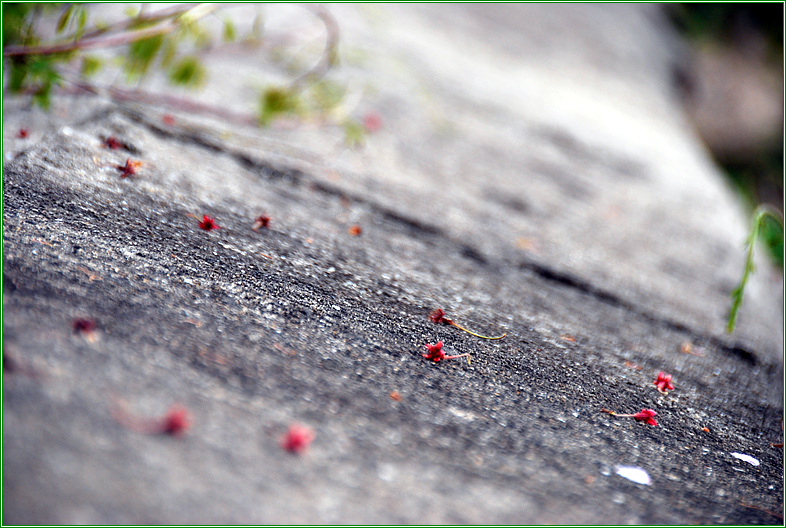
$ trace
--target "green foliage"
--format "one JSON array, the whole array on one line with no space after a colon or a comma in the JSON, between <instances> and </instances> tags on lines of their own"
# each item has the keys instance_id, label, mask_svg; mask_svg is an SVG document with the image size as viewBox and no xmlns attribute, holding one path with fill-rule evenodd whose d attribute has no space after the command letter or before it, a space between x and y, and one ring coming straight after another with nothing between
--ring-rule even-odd
<instances>
[{"instance_id":1,"label":"green foliage","mask_svg":"<svg viewBox=\"0 0 786 528\"><path fill-rule=\"evenodd\" d=\"M62 78L56 66L56 62L63 59L58 56L39 56L37 57L15 57L10 61L11 69L8 87L11 92L17 93L26 89L32 91L34 103L45 109L50 108L52 87L62 84Z\"/></svg>"},{"instance_id":2,"label":"green foliage","mask_svg":"<svg viewBox=\"0 0 786 528\"><path fill-rule=\"evenodd\" d=\"M3 46L14 43L31 43L26 36L29 32L29 25L28 16L32 9L34 4L26 3L2 3L2 10Z\"/></svg>"},{"instance_id":3,"label":"green foliage","mask_svg":"<svg viewBox=\"0 0 786 528\"><path fill-rule=\"evenodd\" d=\"M164 42L164 35L159 35L134 42L129 45L124 67L129 81L140 80L149 70L161 48Z\"/></svg>"},{"instance_id":4,"label":"green foliage","mask_svg":"<svg viewBox=\"0 0 786 528\"><path fill-rule=\"evenodd\" d=\"M45 108L49 107L52 89L64 82L60 72L64 64L78 57L80 75L86 80L108 65L118 65L129 83L139 82L154 70L164 71L171 85L198 88L204 84L208 73L197 55L200 50L212 45L210 34L199 20L218 9L214 4L185 5L181 8L152 11L129 5L124 11L130 19L123 24L91 24L88 6L82 3L60 4L27 3L21 4L3 3L3 45L15 48L5 59L7 87L11 92L31 94L35 103ZM299 117L310 115L328 116L340 105L346 94L345 87L321 78L337 62L336 35L330 33L325 54L317 66L303 74L289 85L269 87L260 94L258 116L259 125L266 126L279 117ZM109 62L83 52L88 42L86 35L90 37L89 44L92 48L101 38L114 45L125 42L124 54ZM58 38L42 44L36 32L35 24L47 13L57 13L47 22L55 27ZM348 144L362 144L364 130L356 123L340 118ZM263 17L256 15L250 33L241 37L245 43L261 43L263 36ZM238 41L237 29L231 19L223 17L223 42Z\"/></svg>"},{"instance_id":5,"label":"green foliage","mask_svg":"<svg viewBox=\"0 0 786 528\"><path fill-rule=\"evenodd\" d=\"M344 133L344 142L350 147L361 147L365 142L365 138L366 136L365 129L362 124L355 120L349 119L344 122L342 126Z\"/></svg>"},{"instance_id":6,"label":"green foliage","mask_svg":"<svg viewBox=\"0 0 786 528\"><path fill-rule=\"evenodd\" d=\"M295 116L300 114L303 109L303 102L299 93L289 88L283 87L270 87L262 92L260 99L260 109L258 115L258 121L261 126L268 126L276 118L282 116Z\"/></svg>"},{"instance_id":7,"label":"green foliage","mask_svg":"<svg viewBox=\"0 0 786 528\"><path fill-rule=\"evenodd\" d=\"M342 86L334 82L328 81L323 79L313 83L307 87L306 94L311 103L310 106L316 111L324 113L336 108L341 102L345 95L346 89Z\"/></svg>"},{"instance_id":8,"label":"green foliage","mask_svg":"<svg viewBox=\"0 0 786 528\"><path fill-rule=\"evenodd\" d=\"M763 220L760 232L760 238L764 244L769 250L769 252L775 264L783 269L784 261L784 237L783 226L779 224L772 216L766 216Z\"/></svg>"},{"instance_id":9,"label":"green foliage","mask_svg":"<svg viewBox=\"0 0 786 528\"><path fill-rule=\"evenodd\" d=\"M104 65L104 61L99 58L95 56L90 55L86 55L82 57L82 62L80 70L82 76L86 78L92 77L102 69Z\"/></svg>"},{"instance_id":10,"label":"green foliage","mask_svg":"<svg viewBox=\"0 0 786 528\"><path fill-rule=\"evenodd\" d=\"M186 56L181 59L172 66L169 71L169 79L172 84L194 88L196 88L204 84L207 74L205 68L197 58L192 56Z\"/></svg>"},{"instance_id":11,"label":"green foliage","mask_svg":"<svg viewBox=\"0 0 786 528\"><path fill-rule=\"evenodd\" d=\"M224 42L231 43L237 40L237 35L235 26L233 22L228 18L224 18L223 23L223 33L222 37Z\"/></svg>"},{"instance_id":12,"label":"green foliage","mask_svg":"<svg viewBox=\"0 0 786 528\"><path fill-rule=\"evenodd\" d=\"M727 332L731 333L735 330L738 311L741 306L746 285L751 275L755 271L754 258L754 247L756 242L759 238L759 234L768 217L770 218L770 223L778 224L775 226L779 233L781 248L783 247L783 220L781 215L776 211L763 205L758 207L754 213L752 228L746 243L747 247L747 256L742 278L740 282L735 289L731 292L732 303L727 324Z\"/></svg>"},{"instance_id":13,"label":"green foliage","mask_svg":"<svg viewBox=\"0 0 786 528\"><path fill-rule=\"evenodd\" d=\"M81 4L75 3L68 6L63 13L57 23L56 30L58 34L62 33L67 29L72 32L73 40L77 40L83 36L87 18L87 10Z\"/></svg>"}]
</instances>

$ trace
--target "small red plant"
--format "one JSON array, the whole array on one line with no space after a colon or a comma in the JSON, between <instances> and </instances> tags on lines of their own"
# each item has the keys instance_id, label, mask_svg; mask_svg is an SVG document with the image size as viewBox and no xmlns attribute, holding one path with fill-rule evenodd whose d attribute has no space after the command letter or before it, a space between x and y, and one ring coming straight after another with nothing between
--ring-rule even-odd
<instances>
[{"instance_id":1,"label":"small red plant","mask_svg":"<svg viewBox=\"0 0 786 528\"><path fill-rule=\"evenodd\" d=\"M93 319L87 318L77 318L72 321L72 326L74 333L81 334L91 343L96 341L97 322Z\"/></svg>"},{"instance_id":2,"label":"small red plant","mask_svg":"<svg viewBox=\"0 0 786 528\"><path fill-rule=\"evenodd\" d=\"M27 138L29 134L29 130L26 128L20 128L18 132L18 138L23 139Z\"/></svg>"},{"instance_id":3,"label":"small red plant","mask_svg":"<svg viewBox=\"0 0 786 528\"><path fill-rule=\"evenodd\" d=\"M252 229L256 231L261 228L269 229L269 225L272 218L266 215L261 215L255 219L255 223Z\"/></svg>"},{"instance_id":4,"label":"small red plant","mask_svg":"<svg viewBox=\"0 0 786 528\"><path fill-rule=\"evenodd\" d=\"M671 382L672 378L672 374L667 374L661 371L658 375L655 381L653 382L656 386L658 391L663 394L668 394L667 390L674 390L674 386Z\"/></svg>"},{"instance_id":5,"label":"small red plant","mask_svg":"<svg viewBox=\"0 0 786 528\"><path fill-rule=\"evenodd\" d=\"M164 114L162 117L162 122L166 125L171 126L175 124L175 119L173 115L169 114Z\"/></svg>"},{"instance_id":6,"label":"small red plant","mask_svg":"<svg viewBox=\"0 0 786 528\"><path fill-rule=\"evenodd\" d=\"M125 178L132 175L136 174L139 168L143 165L143 161L132 161L129 157L124 165L115 165L116 168L121 171L121 178Z\"/></svg>"},{"instance_id":7,"label":"small red plant","mask_svg":"<svg viewBox=\"0 0 786 528\"><path fill-rule=\"evenodd\" d=\"M281 438L281 447L289 452L300 455L304 453L308 448L310 444L314 439L315 435L312 429L297 423L294 423L289 426L288 432Z\"/></svg>"},{"instance_id":8,"label":"small red plant","mask_svg":"<svg viewBox=\"0 0 786 528\"><path fill-rule=\"evenodd\" d=\"M605 409L600 410L613 416L622 417L632 417L639 421L644 421L648 424L652 426L657 426L657 422L654 418L657 414L654 410L650 409L643 409L639 413L631 414L619 414L609 410Z\"/></svg>"},{"instance_id":9,"label":"small red plant","mask_svg":"<svg viewBox=\"0 0 786 528\"><path fill-rule=\"evenodd\" d=\"M72 325L75 333L87 333L95 331L97 325L95 320L87 318L77 318L73 320Z\"/></svg>"},{"instance_id":10,"label":"small red plant","mask_svg":"<svg viewBox=\"0 0 786 528\"><path fill-rule=\"evenodd\" d=\"M215 229L219 229L222 227L217 224L213 218L207 215L203 215L203 219L199 222L198 226L202 229L208 231Z\"/></svg>"},{"instance_id":11,"label":"small red plant","mask_svg":"<svg viewBox=\"0 0 786 528\"><path fill-rule=\"evenodd\" d=\"M429 359L435 362L438 362L444 359L453 359L463 357L468 357L469 362L469 353L466 353L458 355L446 355L442 349L443 347L443 343L444 342L440 341L435 344L426 344L425 346L429 352L426 354L422 354L423 358Z\"/></svg>"},{"instance_id":12,"label":"small red plant","mask_svg":"<svg viewBox=\"0 0 786 528\"><path fill-rule=\"evenodd\" d=\"M112 414L115 420L123 426L130 430L143 434L169 434L173 436L182 436L191 426L193 421L190 412L184 406L177 404L173 404L169 409L165 415L159 418L143 418L132 415L123 407L115 406L112 410Z\"/></svg>"},{"instance_id":13,"label":"small red plant","mask_svg":"<svg viewBox=\"0 0 786 528\"><path fill-rule=\"evenodd\" d=\"M358 225L354 225L348 228L348 233L352 236L358 236L363 233L362 232L362 228Z\"/></svg>"},{"instance_id":14,"label":"small red plant","mask_svg":"<svg viewBox=\"0 0 786 528\"><path fill-rule=\"evenodd\" d=\"M445 316L445 312L441 309L435 309L430 313L429 317L432 322L436 324L441 324L450 325L474 336L485 339L496 340L504 338L507 334L505 333L499 336L495 336L493 337L481 335L471 331L461 326Z\"/></svg>"},{"instance_id":15,"label":"small red plant","mask_svg":"<svg viewBox=\"0 0 786 528\"><path fill-rule=\"evenodd\" d=\"M105 147L113 150L117 150L126 148L125 144L121 142L114 136L110 136L105 139L103 143Z\"/></svg>"},{"instance_id":16,"label":"small red plant","mask_svg":"<svg viewBox=\"0 0 786 528\"><path fill-rule=\"evenodd\" d=\"M382 124L382 118L378 113L374 112L369 112L364 116L363 120L363 124L367 131L371 133L375 132L381 128Z\"/></svg>"}]
</instances>

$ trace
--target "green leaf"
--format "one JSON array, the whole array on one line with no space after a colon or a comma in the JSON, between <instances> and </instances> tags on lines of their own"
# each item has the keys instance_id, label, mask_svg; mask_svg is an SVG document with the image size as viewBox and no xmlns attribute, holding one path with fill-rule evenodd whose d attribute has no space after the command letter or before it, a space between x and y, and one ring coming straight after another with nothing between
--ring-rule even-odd
<instances>
[{"instance_id":1,"label":"green leaf","mask_svg":"<svg viewBox=\"0 0 786 528\"><path fill-rule=\"evenodd\" d=\"M731 293L732 303L727 324L727 332L732 333L735 329L738 312L741 306L746 285L750 277L755 270L754 257L754 246L759 237L760 231L768 216L778 224L781 238L783 237L783 222L782 215L777 211L767 206L762 204L754 212L754 218L752 224L752 228L746 243L747 247L747 255L743 275L739 283Z\"/></svg>"},{"instance_id":2,"label":"green leaf","mask_svg":"<svg viewBox=\"0 0 786 528\"><path fill-rule=\"evenodd\" d=\"M365 129L358 121L349 119L343 123L344 135L344 142L350 147L357 147L362 146L365 142Z\"/></svg>"},{"instance_id":3,"label":"green leaf","mask_svg":"<svg viewBox=\"0 0 786 528\"><path fill-rule=\"evenodd\" d=\"M51 84L38 90L33 96L33 103L43 109L48 110L51 106Z\"/></svg>"},{"instance_id":4,"label":"green leaf","mask_svg":"<svg viewBox=\"0 0 786 528\"><path fill-rule=\"evenodd\" d=\"M264 19L261 14L257 14L254 18L250 35L249 40L254 41L260 42L263 40L264 26Z\"/></svg>"},{"instance_id":5,"label":"green leaf","mask_svg":"<svg viewBox=\"0 0 786 528\"><path fill-rule=\"evenodd\" d=\"M91 77L97 73L103 68L104 64L103 60L95 56L90 55L86 55L82 58L81 71L81 75L86 78Z\"/></svg>"},{"instance_id":6,"label":"green leaf","mask_svg":"<svg viewBox=\"0 0 786 528\"><path fill-rule=\"evenodd\" d=\"M26 80L28 75L28 67L24 60L10 60L11 69L8 87L12 93L18 93L24 89Z\"/></svg>"},{"instance_id":7,"label":"green leaf","mask_svg":"<svg viewBox=\"0 0 786 528\"><path fill-rule=\"evenodd\" d=\"M35 36L31 33L29 25L33 23L27 21L28 15L33 8L35 4L29 3L2 3L2 30L3 28L2 42L3 46L12 44L27 45L31 44L36 40Z\"/></svg>"},{"instance_id":8,"label":"green leaf","mask_svg":"<svg viewBox=\"0 0 786 528\"><path fill-rule=\"evenodd\" d=\"M58 20L56 27L56 33L61 34L68 28L74 24L76 24L76 28L73 37L76 39L80 38L84 31L87 19L87 10L83 5L76 3L68 6Z\"/></svg>"},{"instance_id":9,"label":"green leaf","mask_svg":"<svg viewBox=\"0 0 786 528\"><path fill-rule=\"evenodd\" d=\"M142 77L147 73L162 45L164 41L163 35L158 35L131 43L128 48L128 53L125 66L126 72L130 79L138 79Z\"/></svg>"},{"instance_id":10,"label":"green leaf","mask_svg":"<svg viewBox=\"0 0 786 528\"><path fill-rule=\"evenodd\" d=\"M85 28L87 20L87 11L85 7L80 5L77 17L77 28L75 32L75 38L77 39L81 38L84 33Z\"/></svg>"},{"instance_id":11,"label":"green leaf","mask_svg":"<svg viewBox=\"0 0 786 528\"><path fill-rule=\"evenodd\" d=\"M186 56L179 61L169 70L169 79L172 84L186 86L194 88L204 84L207 74L206 70L199 60L193 56Z\"/></svg>"},{"instance_id":12,"label":"green leaf","mask_svg":"<svg viewBox=\"0 0 786 528\"><path fill-rule=\"evenodd\" d=\"M55 32L59 34L63 32L69 23L77 6L76 4L72 4L66 8L60 17L57 23Z\"/></svg>"},{"instance_id":13,"label":"green leaf","mask_svg":"<svg viewBox=\"0 0 786 528\"><path fill-rule=\"evenodd\" d=\"M237 38L235 25L230 18L226 17L223 20L223 41L229 43L234 42Z\"/></svg>"},{"instance_id":14,"label":"green leaf","mask_svg":"<svg viewBox=\"0 0 786 528\"><path fill-rule=\"evenodd\" d=\"M344 97L346 89L340 85L334 82L324 80L320 80L309 86L308 93L316 111L327 112L335 108L340 104Z\"/></svg>"},{"instance_id":15,"label":"green leaf","mask_svg":"<svg viewBox=\"0 0 786 528\"><path fill-rule=\"evenodd\" d=\"M297 92L284 87L270 87L263 92L260 99L260 109L258 115L258 120L261 126L267 126L277 117L284 115L298 115L302 109L302 102Z\"/></svg>"}]
</instances>

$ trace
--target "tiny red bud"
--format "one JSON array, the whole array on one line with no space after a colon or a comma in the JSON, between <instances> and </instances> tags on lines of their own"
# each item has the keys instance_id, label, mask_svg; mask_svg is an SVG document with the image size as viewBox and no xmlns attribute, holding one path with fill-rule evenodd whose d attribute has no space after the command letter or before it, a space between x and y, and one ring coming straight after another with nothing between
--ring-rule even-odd
<instances>
[{"instance_id":1,"label":"tiny red bud","mask_svg":"<svg viewBox=\"0 0 786 528\"><path fill-rule=\"evenodd\" d=\"M633 415L634 418L639 421L644 421L648 424L652 426L657 426L657 421L653 418L658 414L654 410L648 409L644 409L641 411Z\"/></svg>"},{"instance_id":2,"label":"tiny red bud","mask_svg":"<svg viewBox=\"0 0 786 528\"><path fill-rule=\"evenodd\" d=\"M363 120L363 124L367 131L372 133L380 129L382 125L382 118L378 113L374 112L369 112L364 116Z\"/></svg>"},{"instance_id":3,"label":"tiny red bud","mask_svg":"<svg viewBox=\"0 0 786 528\"><path fill-rule=\"evenodd\" d=\"M84 318L77 318L73 320L72 324L74 332L77 333L88 334L95 331L97 326L96 321L92 319Z\"/></svg>"},{"instance_id":4,"label":"tiny red bud","mask_svg":"<svg viewBox=\"0 0 786 528\"><path fill-rule=\"evenodd\" d=\"M203 215L203 219L198 224L201 229L208 231L221 228L215 221L213 218L207 215Z\"/></svg>"},{"instance_id":5,"label":"tiny red bud","mask_svg":"<svg viewBox=\"0 0 786 528\"><path fill-rule=\"evenodd\" d=\"M450 324L450 320L445 318L445 312L441 309L435 309L430 313L429 318L433 323L438 324Z\"/></svg>"},{"instance_id":6,"label":"tiny red bud","mask_svg":"<svg viewBox=\"0 0 786 528\"><path fill-rule=\"evenodd\" d=\"M185 407L178 405L173 405L169 410L163 419L161 428L162 432L176 436L182 435L187 430L191 427L192 421L191 415Z\"/></svg>"},{"instance_id":7,"label":"tiny red bud","mask_svg":"<svg viewBox=\"0 0 786 528\"><path fill-rule=\"evenodd\" d=\"M423 358L429 359L435 362L445 359L453 359L463 357L468 357L470 353L466 353L457 355L445 355L444 351L442 350L444 342L440 341L435 344L427 344L425 345L428 351L428 354L422 354Z\"/></svg>"},{"instance_id":8,"label":"tiny red bud","mask_svg":"<svg viewBox=\"0 0 786 528\"><path fill-rule=\"evenodd\" d=\"M619 414L604 408L601 412L607 413L613 416L622 417L632 417L639 421L644 421L648 424L652 426L657 426L657 422L654 418L657 414L654 410L650 409L644 409L638 413L632 414Z\"/></svg>"},{"instance_id":9,"label":"tiny red bud","mask_svg":"<svg viewBox=\"0 0 786 528\"><path fill-rule=\"evenodd\" d=\"M269 228L270 222L272 218L266 215L261 215L255 219L255 223L252 229L256 231L261 228Z\"/></svg>"},{"instance_id":10,"label":"tiny red bud","mask_svg":"<svg viewBox=\"0 0 786 528\"><path fill-rule=\"evenodd\" d=\"M440 341L435 344L426 344L425 346L429 352L426 354L422 354L423 357L427 359L433 360L434 362L438 362L446 357L444 352L442 351L443 343L444 342Z\"/></svg>"},{"instance_id":11,"label":"tiny red bud","mask_svg":"<svg viewBox=\"0 0 786 528\"><path fill-rule=\"evenodd\" d=\"M291 424L286 434L282 437L281 442L282 448L295 454L303 454L308 448L315 436L313 430L305 426L296 423Z\"/></svg>"},{"instance_id":12,"label":"tiny red bud","mask_svg":"<svg viewBox=\"0 0 786 528\"><path fill-rule=\"evenodd\" d=\"M104 142L104 145L108 148L114 150L118 150L124 148L124 144L119 141L118 139L113 136L108 136Z\"/></svg>"},{"instance_id":13,"label":"tiny red bud","mask_svg":"<svg viewBox=\"0 0 786 528\"><path fill-rule=\"evenodd\" d=\"M132 161L129 157L124 165L116 165L115 167L121 171L121 178L125 178L132 175L136 174L138 169L143 165L143 161Z\"/></svg>"},{"instance_id":14,"label":"tiny red bud","mask_svg":"<svg viewBox=\"0 0 786 528\"><path fill-rule=\"evenodd\" d=\"M675 388L671 382L672 378L672 374L667 374L660 371L655 381L653 382L659 392L666 394L668 390L672 390Z\"/></svg>"}]
</instances>

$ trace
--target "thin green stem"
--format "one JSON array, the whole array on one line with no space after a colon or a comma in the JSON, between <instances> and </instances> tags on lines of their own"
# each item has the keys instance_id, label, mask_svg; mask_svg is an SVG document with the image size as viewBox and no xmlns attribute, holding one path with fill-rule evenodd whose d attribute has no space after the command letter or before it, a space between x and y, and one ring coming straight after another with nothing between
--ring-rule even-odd
<instances>
[{"instance_id":1,"label":"thin green stem","mask_svg":"<svg viewBox=\"0 0 786 528\"><path fill-rule=\"evenodd\" d=\"M783 218L780 212L773 208L765 204L760 204L754 212L754 218L752 228L749 236L746 242L747 248L747 253L744 271L740 282L731 294L732 300L732 304L727 325L727 332L731 333L735 330L737 316L743 300L744 290L751 275L755 269L754 258L754 247L759 235L760 229L765 217L768 216L775 220L783 230Z\"/></svg>"}]
</instances>

